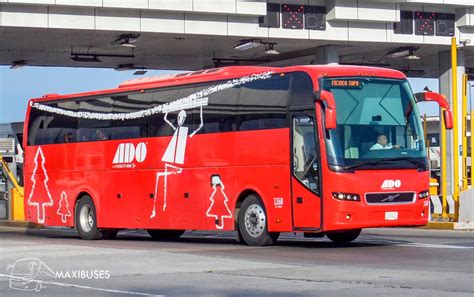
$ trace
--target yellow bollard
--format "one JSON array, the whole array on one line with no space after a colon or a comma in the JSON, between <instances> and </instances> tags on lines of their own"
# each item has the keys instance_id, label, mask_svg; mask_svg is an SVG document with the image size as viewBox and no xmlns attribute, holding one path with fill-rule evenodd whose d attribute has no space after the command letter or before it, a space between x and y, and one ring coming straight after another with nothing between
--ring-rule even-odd
<instances>
[{"instance_id":1,"label":"yellow bollard","mask_svg":"<svg viewBox=\"0 0 474 297\"><path fill-rule=\"evenodd\" d=\"M462 83L462 191L466 191L468 187L467 178L468 180L467 171L467 115L467 91L468 75L464 72Z\"/></svg>"},{"instance_id":2,"label":"yellow bollard","mask_svg":"<svg viewBox=\"0 0 474 297\"><path fill-rule=\"evenodd\" d=\"M444 125L444 112L443 114L444 109L442 109L440 114L441 122L441 137L440 141L441 157L441 185L442 207L442 216L443 220L448 220L447 205L447 187L446 183L447 173L446 169L447 163L447 155L446 151L447 147L446 138L446 129Z\"/></svg>"},{"instance_id":3,"label":"yellow bollard","mask_svg":"<svg viewBox=\"0 0 474 297\"><path fill-rule=\"evenodd\" d=\"M12 188L10 194L13 202L12 204L13 210L12 208L13 220L16 221L23 221L25 220L24 209L24 197L20 194L18 190L14 188Z\"/></svg>"},{"instance_id":4,"label":"yellow bollard","mask_svg":"<svg viewBox=\"0 0 474 297\"><path fill-rule=\"evenodd\" d=\"M452 80L452 93L453 115L453 155L453 168L454 172L453 185L454 190L453 197L455 205L455 222L458 218L459 202L459 159L458 154L459 150L458 131L458 111L457 88L457 46L456 37L451 37L451 60L452 64L451 68Z\"/></svg>"}]
</instances>

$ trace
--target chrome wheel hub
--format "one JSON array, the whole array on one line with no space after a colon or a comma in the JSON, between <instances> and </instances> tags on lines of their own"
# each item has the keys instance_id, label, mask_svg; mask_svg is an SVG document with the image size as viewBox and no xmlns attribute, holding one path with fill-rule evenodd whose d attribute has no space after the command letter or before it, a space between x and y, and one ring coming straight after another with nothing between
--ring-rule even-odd
<instances>
[{"instance_id":1,"label":"chrome wheel hub","mask_svg":"<svg viewBox=\"0 0 474 297\"><path fill-rule=\"evenodd\" d=\"M256 204L252 204L245 212L245 226L247 233L253 237L258 237L262 235L265 229L266 225L266 217L265 213L263 209L260 205Z\"/></svg>"},{"instance_id":2,"label":"chrome wheel hub","mask_svg":"<svg viewBox=\"0 0 474 297\"><path fill-rule=\"evenodd\" d=\"M92 229L94 225L93 213L91 207L88 205L83 205L80 211L80 215L79 216L81 228L86 232L90 232Z\"/></svg>"}]
</instances>

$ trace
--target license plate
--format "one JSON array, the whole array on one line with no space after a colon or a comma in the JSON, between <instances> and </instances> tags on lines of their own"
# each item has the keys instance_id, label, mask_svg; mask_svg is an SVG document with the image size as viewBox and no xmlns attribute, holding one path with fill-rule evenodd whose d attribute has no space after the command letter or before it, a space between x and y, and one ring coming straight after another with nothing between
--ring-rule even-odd
<instances>
[{"instance_id":1,"label":"license plate","mask_svg":"<svg viewBox=\"0 0 474 297\"><path fill-rule=\"evenodd\" d=\"M394 211L392 212L385 212L385 220L398 220L398 212Z\"/></svg>"}]
</instances>

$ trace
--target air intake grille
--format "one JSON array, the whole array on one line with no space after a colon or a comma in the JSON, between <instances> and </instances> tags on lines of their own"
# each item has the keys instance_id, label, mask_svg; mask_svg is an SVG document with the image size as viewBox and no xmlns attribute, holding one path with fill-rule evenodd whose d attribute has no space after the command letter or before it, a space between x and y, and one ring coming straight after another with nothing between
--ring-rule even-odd
<instances>
[{"instance_id":1,"label":"air intake grille","mask_svg":"<svg viewBox=\"0 0 474 297\"><path fill-rule=\"evenodd\" d=\"M413 192L403 192L399 193L369 193L365 195L367 203L370 204L380 204L401 203L409 203L414 201L415 197L415 193Z\"/></svg>"}]
</instances>

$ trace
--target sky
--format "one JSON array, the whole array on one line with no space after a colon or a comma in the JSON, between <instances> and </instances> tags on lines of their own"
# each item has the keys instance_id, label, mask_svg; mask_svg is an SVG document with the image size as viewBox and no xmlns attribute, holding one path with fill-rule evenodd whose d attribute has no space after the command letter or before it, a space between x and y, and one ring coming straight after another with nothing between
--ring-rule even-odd
<instances>
[{"instance_id":1,"label":"sky","mask_svg":"<svg viewBox=\"0 0 474 297\"><path fill-rule=\"evenodd\" d=\"M162 71L156 70L150 71L143 76L134 76L132 71L116 71L112 69L82 68L46 67L26 67L15 69L11 69L7 66L0 66L0 123L23 121L26 112L27 102L30 98L36 98L49 93L56 93L65 94L104 89L115 88L122 82L130 79L151 76L161 75L171 73L170 71ZM422 91L426 85L433 91L438 91L438 79L418 79L410 79L410 83L414 92ZM438 106L434 103L419 103L420 114L434 115L438 115Z\"/></svg>"}]
</instances>

